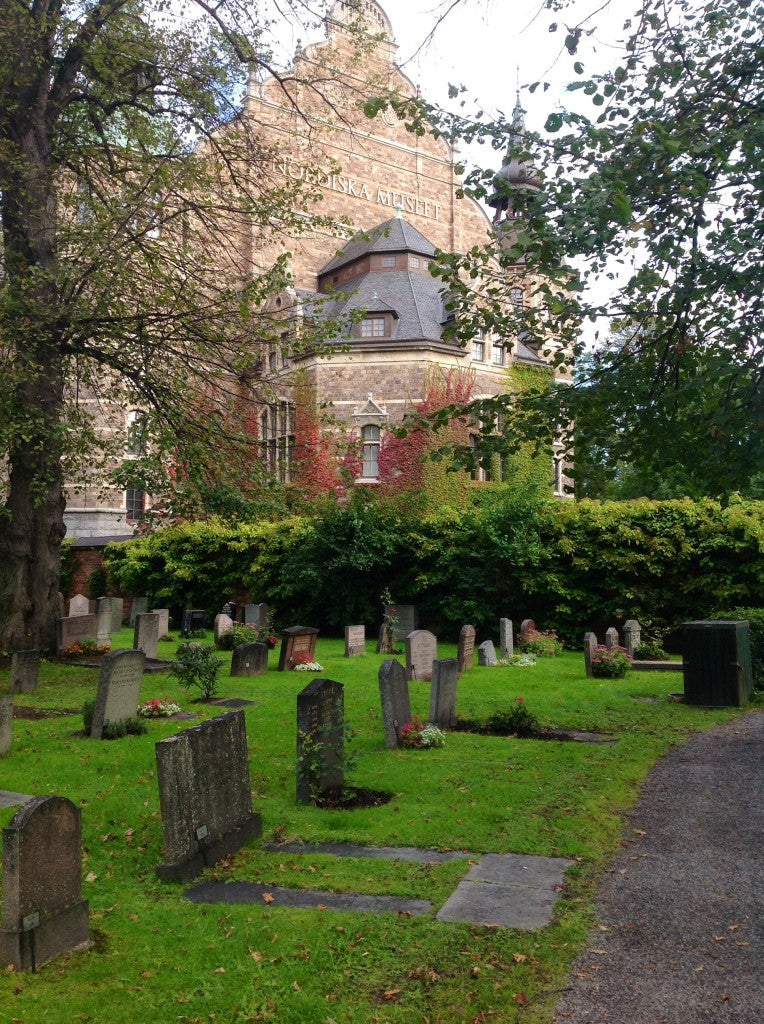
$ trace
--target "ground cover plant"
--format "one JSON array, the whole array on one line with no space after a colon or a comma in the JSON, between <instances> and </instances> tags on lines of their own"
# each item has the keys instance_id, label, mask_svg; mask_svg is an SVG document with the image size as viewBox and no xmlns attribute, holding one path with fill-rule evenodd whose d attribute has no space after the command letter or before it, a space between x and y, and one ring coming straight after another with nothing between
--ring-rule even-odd
<instances>
[{"instance_id":1,"label":"ground cover plant","mask_svg":"<svg viewBox=\"0 0 764 1024\"><path fill-rule=\"evenodd\" d=\"M51 1024L108 1020L110 1024L273 1021L279 1024L407 1024L517 1021L521 1005L523 1024L546 1023L590 923L595 879L618 845L624 815L652 763L671 746L741 712L682 706L666 698L682 687L681 675L628 672L624 679L586 679L581 651L540 659L532 669L474 667L458 684L458 715L482 720L511 706L521 695L542 726L604 732L619 738L614 747L449 731L444 748L385 750L376 674L382 659L368 642L366 657L344 659L342 640L319 638L316 652L326 677L342 682L358 760L348 782L393 794L385 806L327 810L295 803L296 695L313 676L276 670L278 651L270 652L270 672L254 679L229 677L230 653L218 652L220 695L250 698L246 713L254 808L263 814L263 840L250 843L206 876L304 888L394 895L431 900L434 912L424 917L290 910L269 905L194 905L184 898L184 885L159 882L153 871L162 858L154 743L196 723L147 718L147 733L100 744L81 736L81 707L96 694L97 669L43 662L39 690L15 697L17 707L77 712L60 717L16 718L11 755L2 761L2 786L22 793L66 795L83 808L83 891L90 903L93 950L54 961L35 975L0 975L0 1018L20 1024ZM468 868L469 860L434 865L266 851L262 843L273 839L388 845L570 857L574 861L551 926L525 933L438 922L434 916ZM140 702L167 698L204 720L223 710L209 704L196 704L168 672L144 676ZM427 721L429 685L411 683L412 713ZM173 659L178 636L159 644L159 658ZM114 636L114 648L131 646L132 633ZM443 644L439 656L454 657L455 647Z\"/></svg>"}]
</instances>

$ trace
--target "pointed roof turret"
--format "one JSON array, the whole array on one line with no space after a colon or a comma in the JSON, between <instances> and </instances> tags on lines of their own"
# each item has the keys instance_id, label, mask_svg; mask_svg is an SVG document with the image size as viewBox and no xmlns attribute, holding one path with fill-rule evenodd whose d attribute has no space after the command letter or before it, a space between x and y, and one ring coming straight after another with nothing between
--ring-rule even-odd
<instances>
[{"instance_id":1,"label":"pointed roof turret","mask_svg":"<svg viewBox=\"0 0 764 1024\"><path fill-rule=\"evenodd\" d=\"M538 192L542 185L542 178L530 159L525 125L524 110L521 104L518 90L509 136L509 144L501 168L494 177L495 192L487 199L488 204L497 210L496 218L511 206L510 197L513 190L521 189L531 192Z\"/></svg>"}]
</instances>

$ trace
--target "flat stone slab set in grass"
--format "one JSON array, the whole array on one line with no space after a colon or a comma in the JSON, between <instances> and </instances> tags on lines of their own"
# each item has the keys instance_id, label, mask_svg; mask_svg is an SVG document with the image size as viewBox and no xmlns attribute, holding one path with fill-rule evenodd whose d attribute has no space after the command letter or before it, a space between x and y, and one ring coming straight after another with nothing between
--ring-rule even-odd
<instances>
[{"instance_id":1,"label":"flat stone slab set in grass","mask_svg":"<svg viewBox=\"0 0 764 1024\"><path fill-rule=\"evenodd\" d=\"M575 862L566 859L508 854L487 854L478 859L435 917L441 922L470 924L531 931L551 923L559 889L563 883L565 871ZM197 885L185 892L191 902L255 904L266 902L270 906L378 913L392 912L421 916L429 913L432 908L430 901L384 896L274 887L251 882L215 882ZM440 851L407 847L368 847L347 843L312 844L292 843L270 843L263 846L268 850L296 854L312 854L392 860L429 864L468 859L471 855L461 851Z\"/></svg>"}]
</instances>

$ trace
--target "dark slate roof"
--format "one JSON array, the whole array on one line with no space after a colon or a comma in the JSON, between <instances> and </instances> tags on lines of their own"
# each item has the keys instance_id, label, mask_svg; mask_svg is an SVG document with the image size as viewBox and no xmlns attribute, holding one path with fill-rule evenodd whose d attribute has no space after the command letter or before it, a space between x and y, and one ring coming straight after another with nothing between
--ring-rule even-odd
<instances>
[{"instance_id":1,"label":"dark slate roof","mask_svg":"<svg viewBox=\"0 0 764 1024\"><path fill-rule=\"evenodd\" d=\"M531 348L523 343L519 338L514 342L512 351L515 358L523 362L531 363L549 368L549 364L542 358Z\"/></svg>"},{"instance_id":2,"label":"dark slate roof","mask_svg":"<svg viewBox=\"0 0 764 1024\"><path fill-rule=\"evenodd\" d=\"M399 320L396 340L424 340L441 341L445 316L441 294L442 283L426 274L398 270L371 273L352 282L353 288L352 293L340 296L327 303L325 308L329 316L338 317L360 309L372 313L393 310Z\"/></svg>"},{"instance_id":3,"label":"dark slate roof","mask_svg":"<svg viewBox=\"0 0 764 1024\"><path fill-rule=\"evenodd\" d=\"M410 251L428 257L434 256L435 246L421 233L402 217L395 217L367 231L358 232L337 254L334 258L319 271L319 277L350 263L370 253Z\"/></svg>"}]
</instances>

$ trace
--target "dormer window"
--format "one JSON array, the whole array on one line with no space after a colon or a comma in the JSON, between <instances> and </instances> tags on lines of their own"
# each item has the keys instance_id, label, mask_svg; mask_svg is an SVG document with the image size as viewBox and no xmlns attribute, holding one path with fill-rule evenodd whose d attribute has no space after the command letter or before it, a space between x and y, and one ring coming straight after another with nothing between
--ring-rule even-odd
<instances>
[{"instance_id":1,"label":"dormer window","mask_svg":"<svg viewBox=\"0 0 764 1024\"><path fill-rule=\"evenodd\" d=\"M360 324L360 337L365 338L383 338L388 334L386 322L387 318L383 316L366 317Z\"/></svg>"},{"instance_id":2,"label":"dormer window","mask_svg":"<svg viewBox=\"0 0 764 1024\"><path fill-rule=\"evenodd\" d=\"M416 256L410 256L410 267L413 269L418 269L420 266L420 258Z\"/></svg>"},{"instance_id":3,"label":"dormer window","mask_svg":"<svg viewBox=\"0 0 764 1024\"><path fill-rule=\"evenodd\" d=\"M396 256L383 256L381 262L382 268L395 268L397 263Z\"/></svg>"}]
</instances>

